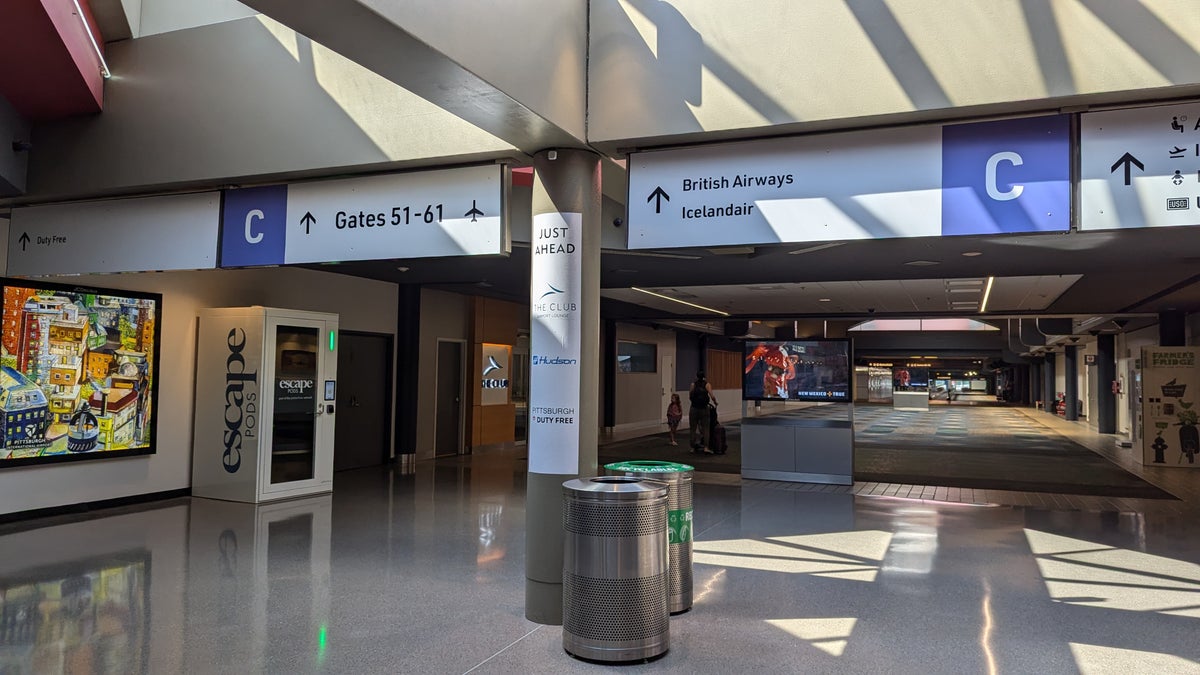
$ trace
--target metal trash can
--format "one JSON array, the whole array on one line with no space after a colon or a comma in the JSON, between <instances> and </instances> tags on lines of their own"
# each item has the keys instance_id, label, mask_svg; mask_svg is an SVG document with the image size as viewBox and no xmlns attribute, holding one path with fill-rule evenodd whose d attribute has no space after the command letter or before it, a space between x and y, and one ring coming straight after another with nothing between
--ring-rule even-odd
<instances>
[{"instance_id":1,"label":"metal trash can","mask_svg":"<svg viewBox=\"0 0 1200 675\"><path fill-rule=\"evenodd\" d=\"M690 610L693 604L693 483L694 467L680 462L646 461L628 461L608 464L604 467L610 475L624 475L665 482L668 486L669 591L669 610L671 614L678 614Z\"/></svg>"},{"instance_id":2,"label":"metal trash can","mask_svg":"<svg viewBox=\"0 0 1200 675\"><path fill-rule=\"evenodd\" d=\"M667 523L667 486L662 483L621 476L604 476L564 481L563 647L568 653L584 659L615 662L654 658L669 650Z\"/></svg>"}]
</instances>

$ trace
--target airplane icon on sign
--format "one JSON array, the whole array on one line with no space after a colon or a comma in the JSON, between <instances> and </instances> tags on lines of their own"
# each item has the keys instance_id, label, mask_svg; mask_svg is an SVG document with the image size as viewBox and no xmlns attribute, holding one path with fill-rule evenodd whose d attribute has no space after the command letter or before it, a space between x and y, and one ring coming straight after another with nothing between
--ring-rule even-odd
<instances>
[{"instance_id":1,"label":"airplane icon on sign","mask_svg":"<svg viewBox=\"0 0 1200 675\"><path fill-rule=\"evenodd\" d=\"M463 217L470 216L471 218L471 222L477 222L477 216L485 216L484 212L478 209L476 205L476 200L472 200L472 209L465 213Z\"/></svg>"}]
</instances>

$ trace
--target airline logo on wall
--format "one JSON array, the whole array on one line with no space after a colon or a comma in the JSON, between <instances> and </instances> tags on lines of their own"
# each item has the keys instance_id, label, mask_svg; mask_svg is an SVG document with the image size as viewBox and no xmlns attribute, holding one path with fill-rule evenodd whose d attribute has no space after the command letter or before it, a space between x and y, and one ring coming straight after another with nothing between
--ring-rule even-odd
<instances>
[{"instance_id":1,"label":"airline logo on wall","mask_svg":"<svg viewBox=\"0 0 1200 675\"><path fill-rule=\"evenodd\" d=\"M511 345L485 344L483 346L482 372L480 377L481 387L481 405L503 405L509 402L508 392L510 388L510 380L508 376L511 358Z\"/></svg>"}]
</instances>

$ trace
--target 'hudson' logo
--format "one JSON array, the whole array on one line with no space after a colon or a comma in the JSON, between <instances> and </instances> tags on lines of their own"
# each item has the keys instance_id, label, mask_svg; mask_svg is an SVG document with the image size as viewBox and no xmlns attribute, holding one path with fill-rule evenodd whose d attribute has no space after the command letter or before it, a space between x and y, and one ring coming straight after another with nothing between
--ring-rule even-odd
<instances>
[{"instance_id":1,"label":"'hudson' logo","mask_svg":"<svg viewBox=\"0 0 1200 675\"><path fill-rule=\"evenodd\" d=\"M576 365L578 360L565 358L541 356L535 355L533 358L533 365Z\"/></svg>"},{"instance_id":2,"label":"'hudson' logo","mask_svg":"<svg viewBox=\"0 0 1200 675\"><path fill-rule=\"evenodd\" d=\"M226 362L226 377L223 445L222 465L228 473L235 473L240 469L242 444L243 439L254 437L256 422L256 391L246 391L247 382L256 389L256 371L246 372L246 361L243 353L246 343L246 335L241 328L234 328L229 331L227 338L228 354Z\"/></svg>"}]
</instances>

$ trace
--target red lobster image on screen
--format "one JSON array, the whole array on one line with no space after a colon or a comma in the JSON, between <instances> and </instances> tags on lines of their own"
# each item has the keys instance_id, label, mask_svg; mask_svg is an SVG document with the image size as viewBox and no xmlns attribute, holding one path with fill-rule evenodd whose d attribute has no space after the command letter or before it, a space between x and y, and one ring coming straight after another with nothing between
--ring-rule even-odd
<instances>
[{"instance_id":1,"label":"red lobster image on screen","mask_svg":"<svg viewBox=\"0 0 1200 675\"><path fill-rule=\"evenodd\" d=\"M796 378L796 371L795 366L799 359L798 355L789 354L785 345L768 345L760 343L746 358L745 373L749 373L760 360L766 366L763 370L763 395L775 398L788 398L788 382Z\"/></svg>"}]
</instances>

